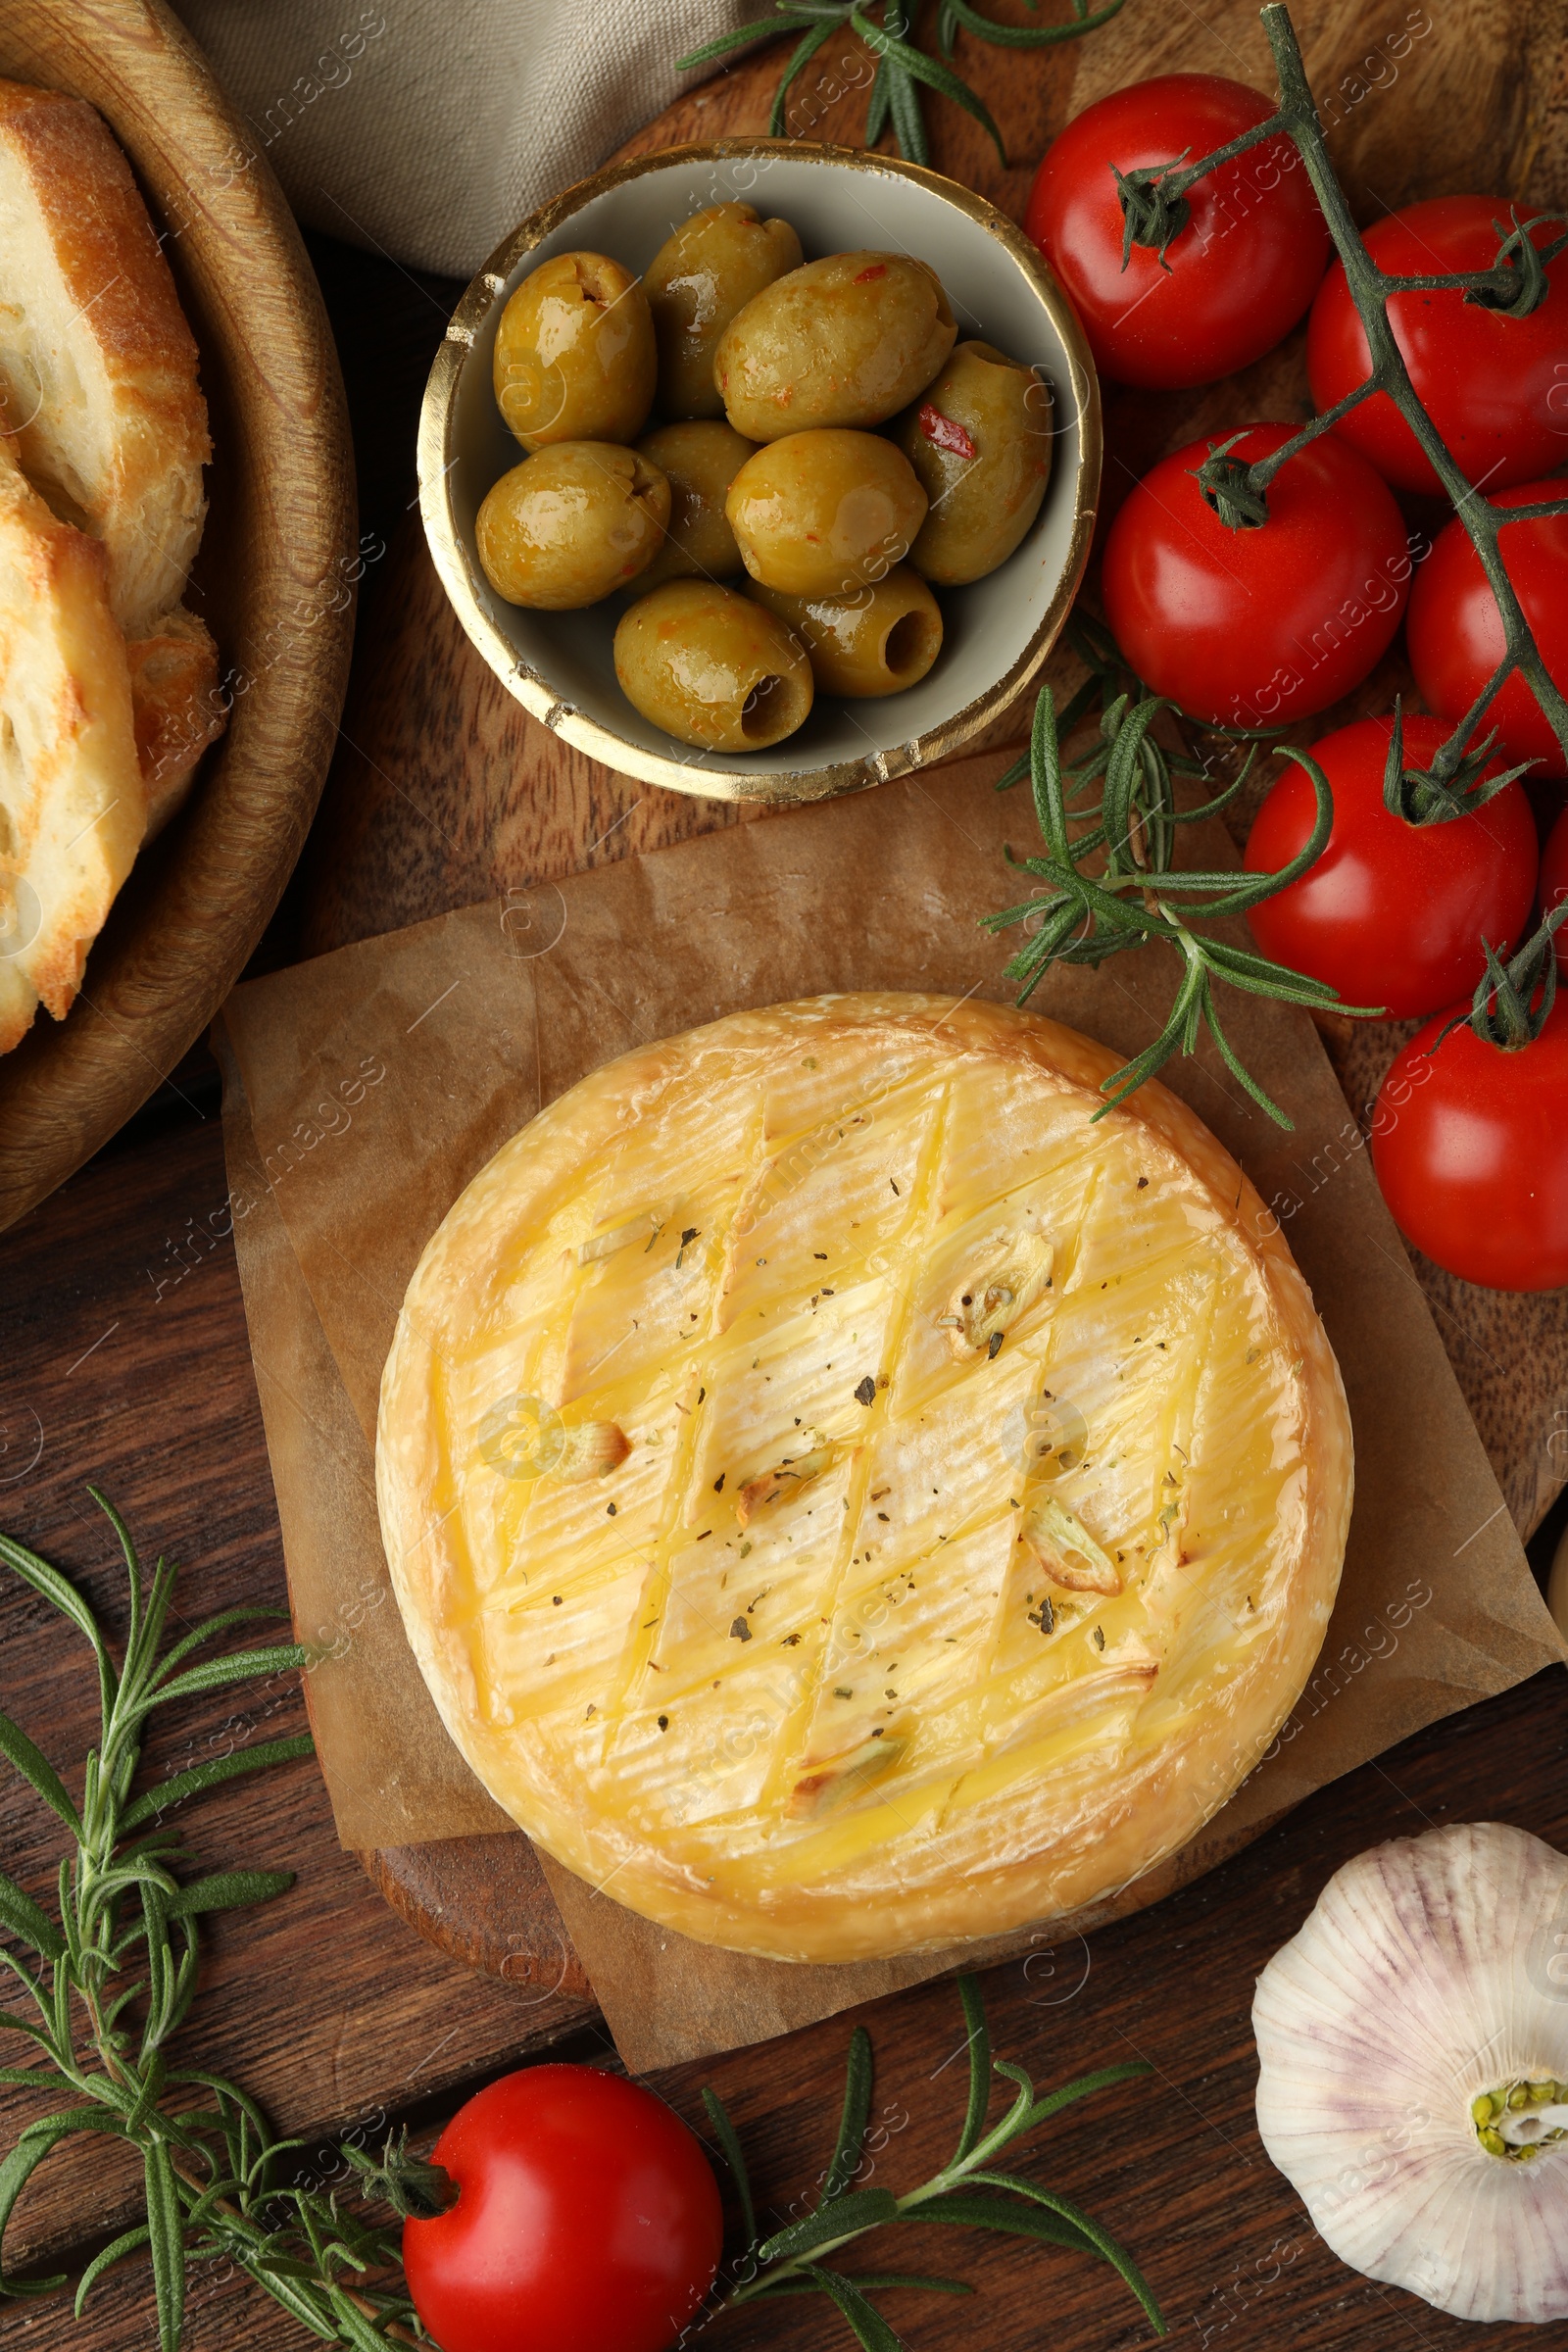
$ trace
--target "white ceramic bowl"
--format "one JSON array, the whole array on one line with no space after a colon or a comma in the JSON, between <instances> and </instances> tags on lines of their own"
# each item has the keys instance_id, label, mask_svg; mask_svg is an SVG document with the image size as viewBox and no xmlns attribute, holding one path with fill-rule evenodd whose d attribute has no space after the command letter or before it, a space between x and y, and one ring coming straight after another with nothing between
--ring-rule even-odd
<instances>
[{"instance_id":1,"label":"white ceramic bowl","mask_svg":"<svg viewBox=\"0 0 1568 2352\"><path fill-rule=\"evenodd\" d=\"M420 505L434 562L467 634L497 675L535 716L587 755L647 781L712 798L795 803L860 789L948 756L985 727L1037 676L1064 620L1087 560L1101 470L1101 421L1096 376L1078 319L1034 247L1008 219L970 191L929 171L883 155L786 140L753 139L673 148L611 168L564 194L521 224L472 282L456 311L425 392L419 439ZM964 337L978 336L1039 369L1054 393L1056 436L1049 489L1039 517L1014 556L984 580L941 594L946 638L936 665L918 685L878 701L819 697L805 726L777 746L745 755L696 751L678 743L633 710L613 676L612 635L627 599L618 595L577 612L540 613L509 606L488 585L477 559L473 524L484 494L520 454L493 400L492 341L507 298L538 263L564 250L594 249L641 271L677 223L701 207L739 199L792 222L809 260L838 250L884 249L922 258L941 275Z\"/></svg>"}]
</instances>

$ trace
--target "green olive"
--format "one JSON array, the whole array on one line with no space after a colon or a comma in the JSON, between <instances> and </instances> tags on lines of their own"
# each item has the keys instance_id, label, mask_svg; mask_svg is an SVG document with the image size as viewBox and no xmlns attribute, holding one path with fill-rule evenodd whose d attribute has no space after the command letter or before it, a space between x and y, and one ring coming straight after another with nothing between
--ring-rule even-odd
<instances>
[{"instance_id":1,"label":"green olive","mask_svg":"<svg viewBox=\"0 0 1568 2352\"><path fill-rule=\"evenodd\" d=\"M664 425L641 438L637 450L664 474L670 485L672 507L665 541L637 586L651 588L674 577L697 575L721 579L742 570L741 555L723 509L729 484L756 448L721 420L700 420Z\"/></svg>"},{"instance_id":2,"label":"green olive","mask_svg":"<svg viewBox=\"0 0 1568 2352\"><path fill-rule=\"evenodd\" d=\"M942 284L925 263L896 254L862 251L830 256L793 270L754 297L731 320L718 342L713 375L732 425L753 440L769 441L811 427L874 425L894 416L931 380L952 351L956 329Z\"/></svg>"},{"instance_id":3,"label":"green olive","mask_svg":"<svg viewBox=\"0 0 1568 2352\"><path fill-rule=\"evenodd\" d=\"M685 579L669 582L638 600L621 618L614 636L614 662L621 688L641 714L681 741L710 751L742 752L763 749L794 733L810 711L814 685L807 653L782 622L745 597L712 582Z\"/></svg>"},{"instance_id":4,"label":"green olive","mask_svg":"<svg viewBox=\"0 0 1568 2352\"><path fill-rule=\"evenodd\" d=\"M890 441L869 433L833 428L796 433L759 449L731 481L725 511L748 573L764 585L791 594L844 596L878 580L906 556L925 516L927 499L906 459Z\"/></svg>"},{"instance_id":5,"label":"green olive","mask_svg":"<svg viewBox=\"0 0 1568 2352\"><path fill-rule=\"evenodd\" d=\"M806 646L816 686L822 692L857 700L894 694L920 681L932 666L942 646L943 627L940 610L926 583L906 566L897 566L887 577L848 598L796 597L753 583L750 593L782 620Z\"/></svg>"},{"instance_id":6,"label":"green olive","mask_svg":"<svg viewBox=\"0 0 1568 2352\"><path fill-rule=\"evenodd\" d=\"M652 406L657 374L657 353L651 313L641 283L617 262L593 252L573 252L543 262L512 294L499 321L493 357L494 389L504 419L527 451L564 441L632 441L641 429Z\"/></svg>"},{"instance_id":7,"label":"green olive","mask_svg":"<svg viewBox=\"0 0 1568 2352\"><path fill-rule=\"evenodd\" d=\"M906 454L930 500L930 513L909 554L913 565L937 585L959 585L985 576L1013 553L1038 514L1049 480L1054 414L1050 388L1037 373L981 341L959 343L937 378L896 423L891 435Z\"/></svg>"},{"instance_id":8,"label":"green olive","mask_svg":"<svg viewBox=\"0 0 1568 2352\"><path fill-rule=\"evenodd\" d=\"M724 406L713 381L713 362L717 342L737 313L766 286L803 264L800 239L789 223L777 219L762 220L750 203L721 203L700 210L673 231L657 254L644 278L659 346L659 405L667 416L684 419L721 416Z\"/></svg>"},{"instance_id":9,"label":"green olive","mask_svg":"<svg viewBox=\"0 0 1568 2352\"><path fill-rule=\"evenodd\" d=\"M482 502L475 524L478 552L486 576L499 594L513 604L545 610L570 610L594 604L644 571L662 544L671 509L670 487L658 466L631 449L601 442L557 443L530 457L497 480Z\"/></svg>"}]
</instances>

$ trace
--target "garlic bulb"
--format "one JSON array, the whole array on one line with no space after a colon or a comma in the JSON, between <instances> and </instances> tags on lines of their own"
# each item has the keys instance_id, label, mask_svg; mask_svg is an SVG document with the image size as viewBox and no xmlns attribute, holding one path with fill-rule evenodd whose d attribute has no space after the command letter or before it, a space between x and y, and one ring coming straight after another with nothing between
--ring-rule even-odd
<instances>
[{"instance_id":1,"label":"garlic bulb","mask_svg":"<svg viewBox=\"0 0 1568 2352\"><path fill-rule=\"evenodd\" d=\"M1339 1870L1297 1936L1271 1960L1258 1982L1252 2019L1261 2063L1256 2119L1267 2154L1294 2184L1330 2249L1366 2277L1402 2286L1464 2320L1544 2322L1568 2317L1568 1860L1536 1838L1504 1825L1471 1823L1379 1845Z\"/></svg>"}]
</instances>

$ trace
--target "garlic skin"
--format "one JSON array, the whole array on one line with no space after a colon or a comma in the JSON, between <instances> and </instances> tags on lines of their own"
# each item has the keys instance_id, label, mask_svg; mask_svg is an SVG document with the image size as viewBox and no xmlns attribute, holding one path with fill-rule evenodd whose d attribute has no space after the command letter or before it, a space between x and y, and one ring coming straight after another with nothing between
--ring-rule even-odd
<instances>
[{"instance_id":1,"label":"garlic skin","mask_svg":"<svg viewBox=\"0 0 1568 2352\"><path fill-rule=\"evenodd\" d=\"M1369 2278L1404 2287L1462 2320L1542 2323L1568 2317L1568 2138L1545 2139L1525 2158L1488 2153L1471 2109L1481 2096L1519 2083L1563 2085L1568 2079L1568 1859L1530 1834L1498 1824L1463 1824L1386 1843L1357 1857L1335 1874L1299 1933L1271 1960L1259 1980L1251 2017L1260 2059L1256 2119L1266 2152L1297 2189L1324 2240L1343 2261ZM1542 2128L1556 2120L1550 2105L1541 2108Z\"/></svg>"}]
</instances>

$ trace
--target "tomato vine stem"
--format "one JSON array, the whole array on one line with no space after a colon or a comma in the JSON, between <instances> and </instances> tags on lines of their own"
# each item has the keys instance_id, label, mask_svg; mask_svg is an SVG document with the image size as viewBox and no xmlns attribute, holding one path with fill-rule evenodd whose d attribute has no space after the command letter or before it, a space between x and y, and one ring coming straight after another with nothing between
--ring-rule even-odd
<instances>
[{"instance_id":1,"label":"tomato vine stem","mask_svg":"<svg viewBox=\"0 0 1568 2352\"><path fill-rule=\"evenodd\" d=\"M1229 444L1215 450L1198 474L1200 486L1221 519L1234 528L1261 527L1267 518L1267 489L1284 465L1362 400L1381 391L1391 399L1428 459L1474 545L1502 620L1506 652L1498 670L1434 759L1428 781L1449 786L1464 760L1476 726L1508 675L1521 671L1568 757L1568 702L1547 671L1497 546L1505 524L1568 515L1568 497L1501 510L1484 497L1453 459L1415 391L1388 315L1389 300L1400 292L1457 290L1505 316L1523 317L1545 295L1544 264L1568 246L1568 233L1538 250L1530 232L1553 215L1513 221L1489 270L1397 276L1382 271L1369 253L1331 163L1291 16L1282 0L1267 0L1260 17L1278 74L1281 104L1270 119L1195 162L1180 159L1128 175L1122 191L1129 253L1134 243L1162 251L1172 233L1163 222L1198 179L1270 138L1286 135L1295 144L1322 210L1367 338L1372 368L1365 382L1264 458L1247 466L1229 457ZM1458 797L1445 817L1466 813Z\"/></svg>"}]
</instances>

